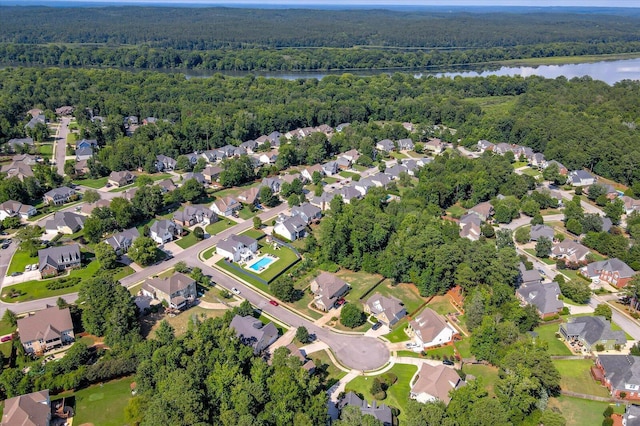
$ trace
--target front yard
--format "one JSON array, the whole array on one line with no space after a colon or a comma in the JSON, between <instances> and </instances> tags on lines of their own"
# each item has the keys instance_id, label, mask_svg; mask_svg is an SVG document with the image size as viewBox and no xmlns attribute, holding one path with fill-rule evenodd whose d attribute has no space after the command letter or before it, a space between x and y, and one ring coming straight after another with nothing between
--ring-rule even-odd
<instances>
[{"instance_id":1,"label":"front yard","mask_svg":"<svg viewBox=\"0 0 640 426\"><path fill-rule=\"evenodd\" d=\"M217 221L205 227L205 232L211 235L215 235L237 224L236 222L229 218L223 217L219 217Z\"/></svg>"},{"instance_id":2,"label":"front yard","mask_svg":"<svg viewBox=\"0 0 640 426\"><path fill-rule=\"evenodd\" d=\"M561 374L561 389L574 392L604 397L609 396L609 393L605 387L601 386L599 382L595 381L590 374L590 369L595 363L591 360L587 359L585 360L552 360L553 363Z\"/></svg>"},{"instance_id":3,"label":"front yard","mask_svg":"<svg viewBox=\"0 0 640 426\"><path fill-rule=\"evenodd\" d=\"M37 264L39 260L37 255L33 257L30 256L28 251L18 249L14 254L11 260L11 262L7 270L6 275L9 276L15 272L24 272L26 265ZM17 244L17 242L13 242L12 244Z\"/></svg>"},{"instance_id":4,"label":"front yard","mask_svg":"<svg viewBox=\"0 0 640 426\"><path fill-rule=\"evenodd\" d=\"M78 179L73 181L74 184L85 186L90 188L97 189L104 187L108 181L108 177L101 177L103 178L89 179Z\"/></svg>"},{"instance_id":5,"label":"front yard","mask_svg":"<svg viewBox=\"0 0 640 426\"><path fill-rule=\"evenodd\" d=\"M176 244L180 247L184 249L190 247L200 241L195 236L194 232L186 230L187 234L187 235L182 237L175 241Z\"/></svg>"}]
</instances>

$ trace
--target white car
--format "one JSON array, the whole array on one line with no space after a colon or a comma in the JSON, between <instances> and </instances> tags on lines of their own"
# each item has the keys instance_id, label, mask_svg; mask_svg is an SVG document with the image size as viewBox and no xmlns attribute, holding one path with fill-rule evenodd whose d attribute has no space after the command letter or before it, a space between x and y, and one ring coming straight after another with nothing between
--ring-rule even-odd
<instances>
[{"instance_id":1,"label":"white car","mask_svg":"<svg viewBox=\"0 0 640 426\"><path fill-rule=\"evenodd\" d=\"M238 295L240 294L240 290L236 289L238 288L232 287L231 290L234 294Z\"/></svg>"}]
</instances>

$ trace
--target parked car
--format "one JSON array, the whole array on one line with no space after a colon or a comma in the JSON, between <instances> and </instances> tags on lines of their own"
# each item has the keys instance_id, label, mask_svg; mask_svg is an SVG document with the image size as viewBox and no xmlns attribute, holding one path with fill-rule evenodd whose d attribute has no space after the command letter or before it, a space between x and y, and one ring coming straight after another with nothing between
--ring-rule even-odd
<instances>
[{"instance_id":1,"label":"parked car","mask_svg":"<svg viewBox=\"0 0 640 426\"><path fill-rule=\"evenodd\" d=\"M454 362L448 359L444 359L446 360L443 360L443 364L446 365L450 366L454 366Z\"/></svg>"},{"instance_id":2,"label":"parked car","mask_svg":"<svg viewBox=\"0 0 640 426\"><path fill-rule=\"evenodd\" d=\"M375 323L372 327L373 330L378 330L381 326L382 328L382 323L378 321L378 322Z\"/></svg>"},{"instance_id":3,"label":"parked car","mask_svg":"<svg viewBox=\"0 0 640 426\"><path fill-rule=\"evenodd\" d=\"M16 271L18 272L14 272L10 275L13 277L19 276L22 275L22 272L20 272Z\"/></svg>"},{"instance_id":4,"label":"parked car","mask_svg":"<svg viewBox=\"0 0 640 426\"><path fill-rule=\"evenodd\" d=\"M240 290L236 289L238 288L232 287L231 290L234 294L238 295L240 294Z\"/></svg>"},{"instance_id":5,"label":"parked car","mask_svg":"<svg viewBox=\"0 0 640 426\"><path fill-rule=\"evenodd\" d=\"M9 244L5 244L7 243L3 244L2 244L1 248L3 249L7 249L9 246Z\"/></svg>"},{"instance_id":6,"label":"parked car","mask_svg":"<svg viewBox=\"0 0 640 426\"><path fill-rule=\"evenodd\" d=\"M337 305L341 306L342 305L346 302L344 298L340 298L336 301Z\"/></svg>"},{"instance_id":7,"label":"parked car","mask_svg":"<svg viewBox=\"0 0 640 426\"><path fill-rule=\"evenodd\" d=\"M270 300L269 303L274 306L279 306L279 303L278 302L274 300Z\"/></svg>"},{"instance_id":8,"label":"parked car","mask_svg":"<svg viewBox=\"0 0 640 426\"><path fill-rule=\"evenodd\" d=\"M7 335L0 338L0 342L4 343L5 342L11 341L12 340L12 336L11 335Z\"/></svg>"},{"instance_id":9,"label":"parked car","mask_svg":"<svg viewBox=\"0 0 640 426\"><path fill-rule=\"evenodd\" d=\"M24 272L29 271L31 270L31 265L26 265L24 269L26 271Z\"/></svg>"}]
</instances>

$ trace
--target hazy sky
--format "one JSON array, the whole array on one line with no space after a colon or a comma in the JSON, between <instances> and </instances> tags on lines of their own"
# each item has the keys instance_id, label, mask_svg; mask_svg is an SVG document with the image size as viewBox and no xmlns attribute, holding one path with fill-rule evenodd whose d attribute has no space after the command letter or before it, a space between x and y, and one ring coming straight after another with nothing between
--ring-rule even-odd
<instances>
[{"instance_id":1,"label":"hazy sky","mask_svg":"<svg viewBox=\"0 0 640 426\"><path fill-rule=\"evenodd\" d=\"M224 4L228 5L233 4L283 4L296 6L328 4L326 5L354 5L363 6L394 5L399 6L403 5L428 6L434 5L453 6L570 6L593 7L640 7L640 0L619 0L615 1L597 0L66 0L72 2L127 3L174 3ZM42 0L41 3L47 3L47 0Z\"/></svg>"}]
</instances>

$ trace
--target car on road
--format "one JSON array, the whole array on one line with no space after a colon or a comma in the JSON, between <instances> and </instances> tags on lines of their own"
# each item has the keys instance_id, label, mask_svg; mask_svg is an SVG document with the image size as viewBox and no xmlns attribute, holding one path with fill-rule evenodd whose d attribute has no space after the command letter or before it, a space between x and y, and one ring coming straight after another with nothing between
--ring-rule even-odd
<instances>
[{"instance_id":1,"label":"car on road","mask_svg":"<svg viewBox=\"0 0 640 426\"><path fill-rule=\"evenodd\" d=\"M274 300L270 300L269 303L274 306L279 306L279 303L278 302Z\"/></svg>"},{"instance_id":2,"label":"car on road","mask_svg":"<svg viewBox=\"0 0 640 426\"><path fill-rule=\"evenodd\" d=\"M454 362L448 359L446 359L442 361L444 365L453 366L454 366Z\"/></svg>"},{"instance_id":3,"label":"car on road","mask_svg":"<svg viewBox=\"0 0 640 426\"><path fill-rule=\"evenodd\" d=\"M231 290L234 294L238 295L240 294L240 290L236 289L238 288L232 287Z\"/></svg>"},{"instance_id":4,"label":"car on road","mask_svg":"<svg viewBox=\"0 0 640 426\"><path fill-rule=\"evenodd\" d=\"M13 277L14 277L22 275L22 272L17 271L15 272L14 272L10 275Z\"/></svg>"},{"instance_id":5,"label":"car on road","mask_svg":"<svg viewBox=\"0 0 640 426\"><path fill-rule=\"evenodd\" d=\"M378 322L375 323L372 327L373 330L377 330L382 327L382 323L378 321Z\"/></svg>"},{"instance_id":6,"label":"car on road","mask_svg":"<svg viewBox=\"0 0 640 426\"><path fill-rule=\"evenodd\" d=\"M7 335L0 338L0 342L4 343L5 342L11 341L12 340L12 336L11 335Z\"/></svg>"},{"instance_id":7,"label":"car on road","mask_svg":"<svg viewBox=\"0 0 640 426\"><path fill-rule=\"evenodd\" d=\"M3 249L7 249L9 246L9 244L5 244L7 243L3 244L2 244L1 248Z\"/></svg>"}]
</instances>

